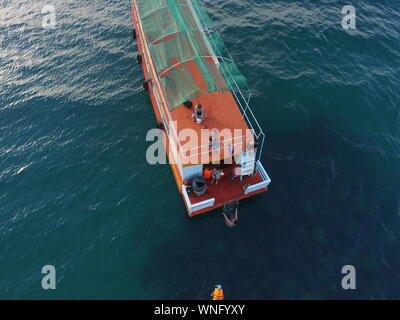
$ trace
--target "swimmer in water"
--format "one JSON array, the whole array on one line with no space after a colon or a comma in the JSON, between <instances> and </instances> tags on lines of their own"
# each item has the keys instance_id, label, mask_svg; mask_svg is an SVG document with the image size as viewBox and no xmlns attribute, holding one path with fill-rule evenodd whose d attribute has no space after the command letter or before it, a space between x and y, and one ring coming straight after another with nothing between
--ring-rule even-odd
<instances>
[{"instance_id":1,"label":"swimmer in water","mask_svg":"<svg viewBox=\"0 0 400 320\"><path fill-rule=\"evenodd\" d=\"M232 218L228 218L225 212L223 212L223 215L225 219L227 226L231 228L237 225L238 223L238 208L235 209L235 213Z\"/></svg>"}]
</instances>

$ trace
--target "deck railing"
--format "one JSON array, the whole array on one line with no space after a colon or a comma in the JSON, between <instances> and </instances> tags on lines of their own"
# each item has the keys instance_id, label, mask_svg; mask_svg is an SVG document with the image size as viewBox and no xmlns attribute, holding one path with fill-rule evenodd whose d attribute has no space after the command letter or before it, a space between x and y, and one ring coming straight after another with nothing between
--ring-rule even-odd
<instances>
[{"instance_id":1,"label":"deck railing","mask_svg":"<svg viewBox=\"0 0 400 320\"><path fill-rule=\"evenodd\" d=\"M258 173L259 173L263 180L263 181L253 185L251 185L247 188L246 189L244 193L246 195L252 192L265 188L267 188L271 181L271 180L266 171L259 160L256 163L256 169Z\"/></svg>"},{"instance_id":2,"label":"deck railing","mask_svg":"<svg viewBox=\"0 0 400 320\"><path fill-rule=\"evenodd\" d=\"M191 159L196 161L201 160L201 157L206 154L210 154L212 152L219 152L220 155L224 155L226 159L227 158L235 153L234 150L241 150L243 147L243 142L247 136L243 135L244 136L239 136L222 140L222 142L217 136L217 141L215 144L211 142L207 144L195 147L192 147L188 149L182 149L182 153L183 157L186 162L190 161ZM212 153L208 162L211 162L213 159Z\"/></svg>"},{"instance_id":3,"label":"deck railing","mask_svg":"<svg viewBox=\"0 0 400 320\"><path fill-rule=\"evenodd\" d=\"M258 157L260 159L264 144L265 135L254 114L249 105L251 95L246 99L243 93L229 69L224 65L219 65L222 72L226 79L228 79L229 85L235 99L239 106L244 119L252 131L256 139L261 142L260 151ZM188 2L191 4L192 12L196 12L198 17L202 20L199 29L203 29L204 41L209 42L208 39L212 41L216 51L215 53L211 46L209 47L211 55L216 56L223 56L219 50L212 36L211 35L212 31L208 28L202 16L198 11L197 7L192 5L190 0ZM227 50L228 58L229 60L233 61L231 54ZM206 37L205 33L206 33L210 36Z\"/></svg>"},{"instance_id":4,"label":"deck railing","mask_svg":"<svg viewBox=\"0 0 400 320\"><path fill-rule=\"evenodd\" d=\"M192 204L190 200L189 196L187 192L186 187L185 185L182 185L182 193L184 197L186 205L190 214L196 211L197 211L210 207L214 206L215 202L215 198L212 198L205 200L204 201Z\"/></svg>"}]
</instances>

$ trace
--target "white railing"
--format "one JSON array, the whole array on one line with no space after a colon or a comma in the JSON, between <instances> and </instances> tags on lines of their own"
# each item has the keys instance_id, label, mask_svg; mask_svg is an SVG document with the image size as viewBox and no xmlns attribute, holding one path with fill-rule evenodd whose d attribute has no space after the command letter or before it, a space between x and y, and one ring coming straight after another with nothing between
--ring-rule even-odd
<instances>
[{"instance_id":1,"label":"white railing","mask_svg":"<svg viewBox=\"0 0 400 320\"><path fill-rule=\"evenodd\" d=\"M219 137L216 138L217 140L216 144L213 142L203 145L195 147L192 147L188 149L183 149L182 152L184 159L184 163L190 162L191 159L195 161L203 160L200 158L206 154L215 153L226 158L232 156L232 148L235 150L242 150L243 146L243 142L246 136L245 135L241 136L238 136L231 138L220 140ZM208 163L213 160L213 155L211 158L207 158ZM239 143L235 141L240 140Z\"/></svg>"},{"instance_id":2,"label":"white railing","mask_svg":"<svg viewBox=\"0 0 400 320\"><path fill-rule=\"evenodd\" d=\"M257 161L256 164L256 168L258 172L259 172L262 177L264 181L268 181L268 185L271 181L271 180L269 176L266 171L262 165L263 164L259 161Z\"/></svg>"},{"instance_id":3,"label":"white railing","mask_svg":"<svg viewBox=\"0 0 400 320\"><path fill-rule=\"evenodd\" d=\"M259 172L261 177L264 180L256 184L252 185L247 188L246 189L244 193L246 195L252 192L265 188L267 188L271 181L271 180L266 171L259 160L256 163L256 168L257 172Z\"/></svg>"},{"instance_id":4,"label":"white railing","mask_svg":"<svg viewBox=\"0 0 400 320\"><path fill-rule=\"evenodd\" d=\"M223 67L219 67L226 79L229 79L229 85L235 99L239 106L243 116L249 126L253 132L257 140L261 141L260 151L257 159L261 159L261 155L263 148L265 137L265 135L254 114L249 105L250 95L247 101L240 88L232 74L227 67L225 71ZM214 43L213 44L216 51L215 53L211 46L209 45L210 54L216 56L223 56L219 50L216 44L211 35L212 31L207 27L207 25L203 19L202 15L198 12L198 8L192 4L190 0L189 1L190 5L195 17L198 22L199 29L203 29L204 40L206 43L210 44L209 40ZM233 61L231 54L227 51L228 57L229 55L229 60ZM197 19L199 16L202 21L201 22ZM206 31L208 35L208 38L205 33ZM234 87L231 85L234 84Z\"/></svg>"},{"instance_id":5,"label":"white railing","mask_svg":"<svg viewBox=\"0 0 400 320\"><path fill-rule=\"evenodd\" d=\"M147 44L147 40L142 26L141 20L136 2L136 0L133 0L133 4L135 7L134 14L134 18L136 22L136 26L139 27L139 34L141 39L142 53L146 55L148 59L144 59L146 62L146 67L148 72L149 80L151 80L153 93L157 103L157 106L160 112L168 137L172 137L174 142L179 146L179 150L182 155L182 146L178 138L177 133L170 111L169 105L167 100L162 89L156 69L155 70L153 59ZM175 161L180 162L179 157ZM149 65L149 60L151 62Z\"/></svg>"},{"instance_id":6,"label":"white railing","mask_svg":"<svg viewBox=\"0 0 400 320\"><path fill-rule=\"evenodd\" d=\"M214 206L215 202L215 198L208 199L201 202L192 204L188 195L185 185L182 185L182 191L185 201L187 207L190 214L196 211L210 207Z\"/></svg>"},{"instance_id":7,"label":"white railing","mask_svg":"<svg viewBox=\"0 0 400 320\"><path fill-rule=\"evenodd\" d=\"M211 198L211 199L206 200L192 205L191 208L191 213L197 211L201 210L202 209L214 206L215 202L215 198Z\"/></svg>"}]
</instances>

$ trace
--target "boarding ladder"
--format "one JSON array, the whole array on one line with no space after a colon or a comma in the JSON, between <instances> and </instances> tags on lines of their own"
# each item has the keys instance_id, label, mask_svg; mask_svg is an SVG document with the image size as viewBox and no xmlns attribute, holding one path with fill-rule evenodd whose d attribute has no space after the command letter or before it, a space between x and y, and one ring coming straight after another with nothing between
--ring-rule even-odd
<instances>
[{"instance_id":1,"label":"boarding ladder","mask_svg":"<svg viewBox=\"0 0 400 320\"><path fill-rule=\"evenodd\" d=\"M226 216L231 217L235 214L235 212L239 205L239 202L235 200L236 201L228 202L230 203L225 203L223 207L223 214L224 212Z\"/></svg>"}]
</instances>

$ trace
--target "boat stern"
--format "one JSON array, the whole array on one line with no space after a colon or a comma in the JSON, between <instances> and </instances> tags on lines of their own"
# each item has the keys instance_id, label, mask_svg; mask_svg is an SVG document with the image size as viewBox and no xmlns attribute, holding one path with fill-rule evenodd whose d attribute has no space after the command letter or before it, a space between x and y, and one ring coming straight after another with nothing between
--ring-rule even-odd
<instances>
[{"instance_id":1,"label":"boat stern","mask_svg":"<svg viewBox=\"0 0 400 320\"><path fill-rule=\"evenodd\" d=\"M267 172L260 161L256 161L255 172L251 175L233 178L231 174L230 175L231 168L229 167L223 169L224 174L219 180L218 184L212 184L207 180L207 187L205 193L199 196L190 190L189 186L182 184L182 194L189 218L190 217L222 207L226 204L244 199L260 193L268 191L271 180Z\"/></svg>"}]
</instances>

